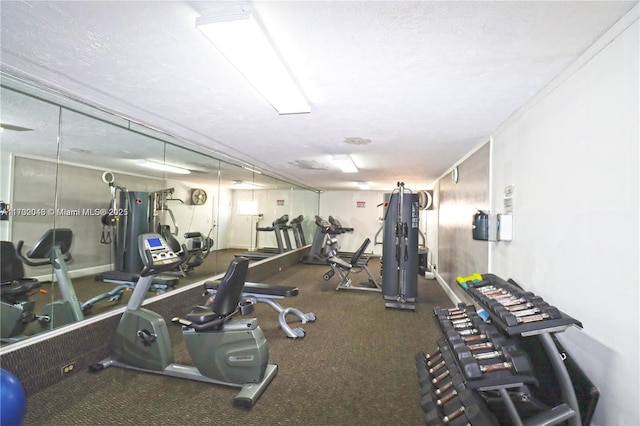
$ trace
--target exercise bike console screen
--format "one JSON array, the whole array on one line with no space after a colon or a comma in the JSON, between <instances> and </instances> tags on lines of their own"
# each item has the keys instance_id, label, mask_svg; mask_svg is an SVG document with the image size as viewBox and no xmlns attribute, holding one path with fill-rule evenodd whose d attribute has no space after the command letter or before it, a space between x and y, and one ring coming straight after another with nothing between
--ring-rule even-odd
<instances>
[{"instance_id":1,"label":"exercise bike console screen","mask_svg":"<svg viewBox=\"0 0 640 426\"><path fill-rule=\"evenodd\" d=\"M147 240L147 245L148 245L150 249L162 248L163 245L159 238L151 238Z\"/></svg>"},{"instance_id":2,"label":"exercise bike console screen","mask_svg":"<svg viewBox=\"0 0 640 426\"><path fill-rule=\"evenodd\" d=\"M175 253L172 250L165 241L159 234L142 234L139 238L139 246L141 251L141 255L145 268L156 269L160 268L165 271L167 268L180 262L181 258ZM150 253L150 260L148 256L146 253Z\"/></svg>"}]
</instances>

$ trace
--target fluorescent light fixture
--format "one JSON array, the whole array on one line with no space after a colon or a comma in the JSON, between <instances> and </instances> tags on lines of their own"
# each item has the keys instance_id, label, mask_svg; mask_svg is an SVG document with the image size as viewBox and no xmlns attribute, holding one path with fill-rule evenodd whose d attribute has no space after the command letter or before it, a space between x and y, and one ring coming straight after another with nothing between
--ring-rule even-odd
<instances>
[{"instance_id":1,"label":"fluorescent light fixture","mask_svg":"<svg viewBox=\"0 0 640 426\"><path fill-rule=\"evenodd\" d=\"M310 107L263 31L255 16L247 5L237 5L229 7L212 9L204 12L196 21L196 26L223 55L275 109L280 115L287 114L310 113Z\"/></svg>"},{"instance_id":2,"label":"fluorescent light fixture","mask_svg":"<svg viewBox=\"0 0 640 426\"><path fill-rule=\"evenodd\" d=\"M260 186L254 183L240 180L234 180L233 183L236 186L240 188L260 188Z\"/></svg>"},{"instance_id":3,"label":"fluorescent light fixture","mask_svg":"<svg viewBox=\"0 0 640 426\"><path fill-rule=\"evenodd\" d=\"M366 190L370 189L370 184L367 182L360 181L356 182L357 186L362 190Z\"/></svg>"},{"instance_id":4,"label":"fluorescent light fixture","mask_svg":"<svg viewBox=\"0 0 640 426\"><path fill-rule=\"evenodd\" d=\"M154 162L147 160L140 160L135 163L140 166L156 170L164 171L172 173L181 174L190 174L189 170L182 168Z\"/></svg>"},{"instance_id":5,"label":"fluorescent light fixture","mask_svg":"<svg viewBox=\"0 0 640 426\"><path fill-rule=\"evenodd\" d=\"M250 167L244 166L243 165L243 169L250 171L257 174L262 174L262 172L256 169Z\"/></svg>"},{"instance_id":6,"label":"fluorescent light fixture","mask_svg":"<svg viewBox=\"0 0 640 426\"><path fill-rule=\"evenodd\" d=\"M359 171L349 155L337 155L332 158L333 163L337 165L341 170L342 172L347 173L354 173Z\"/></svg>"}]
</instances>

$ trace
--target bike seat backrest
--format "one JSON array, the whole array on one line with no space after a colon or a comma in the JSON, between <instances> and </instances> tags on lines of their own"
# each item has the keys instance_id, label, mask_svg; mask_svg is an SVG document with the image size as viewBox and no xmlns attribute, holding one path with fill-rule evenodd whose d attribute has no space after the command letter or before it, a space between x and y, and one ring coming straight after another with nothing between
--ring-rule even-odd
<instances>
[{"instance_id":1,"label":"bike seat backrest","mask_svg":"<svg viewBox=\"0 0 640 426\"><path fill-rule=\"evenodd\" d=\"M3 300L12 303L17 303L22 300L24 300L31 291L40 287L38 280L34 278L24 278L24 267L22 262L18 257L14 246L12 242L4 241L0 241L0 290Z\"/></svg>"},{"instance_id":2,"label":"bike seat backrest","mask_svg":"<svg viewBox=\"0 0 640 426\"><path fill-rule=\"evenodd\" d=\"M362 244L354 254L350 260L350 264L355 266L362 256L370 243L370 239L366 238Z\"/></svg>"},{"instance_id":3,"label":"bike seat backrest","mask_svg":"<svg viewBox=\"0 0 640 426\"><path fill-rule=\"evenodd\" d=\"M15 247L12 242L6 241L0 241L0 282L6 283L22 279L24 276L24 267L22 262L18 257L16 253Z\"/></svg>"},{"instance_id":4,"label":"bike seat backrest","mask_svg":"<svg viewBox=\"0 0 640 426\"><path fill-rule=\"evenodd\" d=\"M175 253L180 253L182 250L181 244L179 242L172 234L169 225L161 225L161 234L167 244L171 250Z\"/></svg>"},{"instance_id":5,"label":"bike seat backrest","mask_svg":"<svg viewBox=\"0 0 640 426\"><path fill-rule=\"evenodd\" d=\"M62 254L64 255L68 253L72 244L73 236L72 230L67 228L59 228L57 229L49 229L35 244L31 250L27 253L27 257L31 259L50 259L52 255L52 251L53 247L58 246Z\"/></svg>"},{"instance_id":6,"label":"bike seat backrest","mask_svg":"<svg viewBox=\"0 0 640 426\"><path fill-rule=\"evenodd\" d=\"M221 281L212 307L212 311L222 316L228 315L236 310L240 301L248 270L249 259L242 257L238 257L231 262L224 276Z\"/></svg>"}]
</instances>

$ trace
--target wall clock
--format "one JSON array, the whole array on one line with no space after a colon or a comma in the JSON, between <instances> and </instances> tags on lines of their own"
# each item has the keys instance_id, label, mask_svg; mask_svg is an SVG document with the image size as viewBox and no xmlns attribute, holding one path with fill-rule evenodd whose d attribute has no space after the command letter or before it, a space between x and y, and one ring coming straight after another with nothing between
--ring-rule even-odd
<instances>
[{"instance_id":1,"label":"wall clock","mask_svg":"<svg viewBox=\"0 0 640 426\"><path fill-rule=\"evenodd\" d=\"M459 169L457 165L452 171L451 174L452 181L457 184L459 180Z\"/></svg>"},{"instance_id":2,"label":"wall clock","mask_svg":"<svg viewBox=\"0 0 640 426\"><path fill-rule=\"evenodd\" d=\"M425 210L429 210L433 209L433 191L431 190L420 190L422 191L418 191L419 201L419 208Z\"/></svg>"},{"instance_id":3,"label":"wall clock","mask_svg":"<svg viewBox=\"0 0 640 426\"><path fill-rule=\"evenodd\" d=\"M204 205L207 199L207 194L205 190L196 188L191 190L191 201L193 205Z\"/></svg>"}]
</instances>

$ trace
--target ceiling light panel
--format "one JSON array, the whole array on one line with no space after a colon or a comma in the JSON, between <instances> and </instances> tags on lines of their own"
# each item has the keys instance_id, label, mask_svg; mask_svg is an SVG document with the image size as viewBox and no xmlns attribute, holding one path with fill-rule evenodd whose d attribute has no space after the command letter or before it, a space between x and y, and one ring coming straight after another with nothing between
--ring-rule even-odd
<instances>
[{"instance_id":1,"label":"ceiling light panel","mask_svg":"<svg viewBox=\"0 0 640 426\"><path fill-rule=\"evenodd\" d=\"M332 157L332 162L338 166L343 173L355 173L359 171L349 155L337 155Z\"/></svg>"},{"instance_id":2,"label":"ceiling light panel","mask_svg":"<svg viewBox=\"0 0 640 426\"><path fill-rule=\"evenodd\" d=\"M186 169L169 165L154 162L146 160L140 160L135 163L139 166L156 170L179 174L190 174L190 171Z\"/></svg>"},{"instance_id":3,"label":"ceiling light panel","mask_svg":"<svg viewBox=\"0 0 640 426\"><path fill-rule=\"evenodd\" d=\"M204 12L202 16L196 20L196 26L223 55L276 110L280 114L287 114L310 113L310 107L263 31L253 12L245 4L231 7L212 9Z\"/></svg>"}]
</instances>

